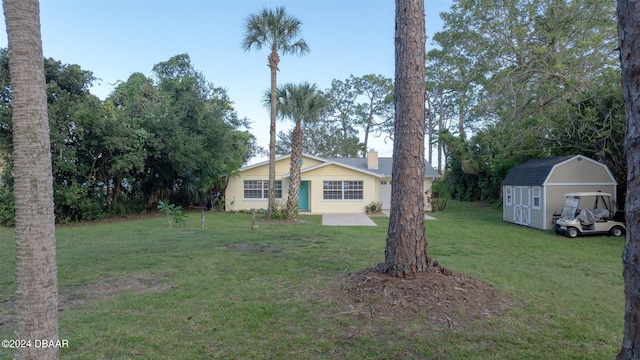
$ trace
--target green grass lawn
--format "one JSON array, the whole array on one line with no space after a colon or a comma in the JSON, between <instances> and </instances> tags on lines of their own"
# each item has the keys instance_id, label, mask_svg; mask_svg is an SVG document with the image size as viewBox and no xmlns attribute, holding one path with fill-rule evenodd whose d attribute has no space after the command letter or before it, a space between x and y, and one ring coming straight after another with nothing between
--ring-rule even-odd
<instances>
[{"instance_id":1,"label":"green grass lawn","mask_svg":"<svg viewBox=\"0 0 640 360\"><path fill-rule=\"evenodd\" d=\"M501 211L468 203L450 202L445 211L433 214L438 220L425 221L430 256L444 267L490 283L513 305L500 316L477 322L463 330L433 329L419 313L411 326L399 326L383 316L373 322L340 315L345 308L326 296L326 289L338 283L343 276L383 262L388 218L374 217L377 227L322 227L320 216L303 216L301 223L260 224L259 230L251 230L250 214L207 213L206 229L200 229L200 213L189 214L186 226L169 228L164 216L107 223L57 227L58 269L61 304L59 334L70 346L60 351L63 359L492 359L610 359L616 356L622 336L624 299L621 256L625 239L603 236L572 239L503 222ZM13 229L0 228L0 339L13 338L11 307L15 287ZM0 359L12 359L12 352L0 348Z\"/></svg>"}]
</instances>

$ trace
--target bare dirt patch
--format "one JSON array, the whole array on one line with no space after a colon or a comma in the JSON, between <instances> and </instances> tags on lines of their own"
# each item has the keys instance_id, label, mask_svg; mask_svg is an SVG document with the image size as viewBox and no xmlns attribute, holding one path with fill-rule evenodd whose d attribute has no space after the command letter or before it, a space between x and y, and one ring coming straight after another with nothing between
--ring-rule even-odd
<instances>
[{"instance_id":1,"label":"bare dirt patch","mask_svg":"<svg viewBox=\"0 0 640 360\"><path fill-rule=\"evenodd\" d=\"M94 283L67 287L61 290L58 306L61 311L69 307L82 305L91 301L103 299L121 294L127 292L137 294L160 292L164 291L174 286L167 282L165 278L147 273L139 273L129 277L115 277L103 278Z\"/></svg>"},{"instance_id":2,"label":"bare dirt patch","mask_svg":"<svg viewBox=\"0 0 640 360\"><path fill-rule=\"evenodd\" d=\"M382 272L382 265L344 277L333 293L334 299L344 310L337 315L355 317L366 322L373 322L379 320L389 320L400 325L413 323L418 315L427 319L427 327L432 331L463 330L474 322L500 317L507 308L511 306L508 299L499 294L491 285L455 272L436 266L412 278L399 278L388 276Z\"/></svg>"},{"instance_id":3,"label":"bare dirt patch","mask_svg":"<svg viewBox=\"0 0 640 360\"><path fill-rule=\"evenodd\" d=\"M262 244L246 243L237 243L226 246L229 250L242 251L247 252L251 254L268 253L279 253L282 249L278 247L261 245Z\"/></svg>"},{"instance_id":4,"label":"bare dirt patch","mask_svg":"<svg viewBox=\"0 0 640 360\"><path fill-rule=\"evenodd\" d=\"M58 306L59 311L63 311L69 308L86 304L92 301L107 299L127 292L135 294L140 294L158 292L162 292L174 286L163 277L145 273L140 273L127 277L122 276L116 277L103 278L94 283L63 287L59 289ZM15 322L15 315L13 308L15 301L15 297L14 296L4 301L0 302L0 325L5 326L12 326Z\"/></svg>"}]
</instances>

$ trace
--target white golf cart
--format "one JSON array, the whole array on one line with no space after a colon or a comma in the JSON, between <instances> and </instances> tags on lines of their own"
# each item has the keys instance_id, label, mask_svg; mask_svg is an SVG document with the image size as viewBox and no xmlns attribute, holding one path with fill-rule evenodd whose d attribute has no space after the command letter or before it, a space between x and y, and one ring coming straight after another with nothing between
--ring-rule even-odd
<instances>
[{"instance_id":1,"label":"white golf cart","mask_svg":"<svg viewBox=\"0 0 640 360\"><path fill-rule=\"evenodd\" d=\"M608 234L614 236L621 236L625 234L626 230L624 219L624 212L615 210L611 200L611 194L600 192L575 192L565 194L566 198L562 212L560 216L555 223L555 232L573 238L583 234ZM591 205L592 203L593 207L587 207Z\"/></svg>"}]
</instances>

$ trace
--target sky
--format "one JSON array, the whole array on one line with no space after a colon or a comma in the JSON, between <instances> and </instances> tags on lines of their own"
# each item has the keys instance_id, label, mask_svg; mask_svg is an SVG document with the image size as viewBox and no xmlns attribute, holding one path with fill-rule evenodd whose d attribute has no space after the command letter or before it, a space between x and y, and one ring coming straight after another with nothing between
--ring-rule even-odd
<instances>
[{"instance_id":1,"label":"sky","mask_svg":"<svg viewBox=\"0 0 640 360\"><path fill-rule=\"evenodd\" d=\"M312 51L304 57L289 55L281 57L277 78L278 84L307 82L314 83L321 89L329 88L333 79L345 80L351 75L358 77L368 74L377 74L394 79L394 30L395 2L391 0L299 0L277 1L237 0L40 0L41 24L44 55L67 64L78 64L82 69L92 71L97 80L89 92L104 100L119 81L126 81L131 74L139 72L151 77L152 66L176 55L186 53L190 56L193 66L215 85L226 89L240 118L248 118L252 123L251 131L256 137L259 146L269 148L269 113L261 104L262 93L270 87L270 74L267 64L268 49L245 51L241 47L247 17L265 7L284 6L288 14L302 21L302 35ZM429 39L442 28L441 12L447 12L454 0L425 0L427 49L432 47ZM392 144L382 138L372 138L369 144L382 156L392 156ZM292 126L289 122L278 121L277 130L286 131ZM0 47L7 47L6 31L0 33ZM265 158L255 158L253 164Z\"/></svg>"}]
</instances>

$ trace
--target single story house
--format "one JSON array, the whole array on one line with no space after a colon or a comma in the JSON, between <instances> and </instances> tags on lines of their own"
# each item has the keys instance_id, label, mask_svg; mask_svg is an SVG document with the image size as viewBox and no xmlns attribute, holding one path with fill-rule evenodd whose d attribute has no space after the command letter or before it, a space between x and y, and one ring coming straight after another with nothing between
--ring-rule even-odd
<instances>
[{"instance_id":1,"label":"single story house","mask_svg":"<svg viewBox=\"0 0 640 360\"><path fill-rule=\"evenodd\" d=\"M301 166L301 183L299 197L299 212L320 213L330 212L339 213L363 213L367 204L380 201L383 209L390 209L391 188L392 158L379 157L376 151L370 151L365 158L325 158L304 154ZM269 162L266 161L241 168L230 180L225 192L225 210L243 210L268 208L268 174ZM277 158L275 163L276 181L276 200L280 202L286 199L288 192L290 164L290 155ZM432 181L440 176L426 160L424 182L425 191L430 194ZM425 195L425 210L430 210L430 206Z\"/></svg>"},{"instance_id":2,"label":"single story house","mask_svg":"<svg viewBox=\"0 0 640 360\"><path fill-rule=\"evenodd\" d=\"M566 193L589 191L600 191L613 194L613 201L615 201L617 182L606 165L581 155L569 156L531 160L513 168L509 171L502 184L503 196L503 221L528 226L544 230L553 229L554 214L559 214L563 207Z\"/></svg>"}]
</instances>

